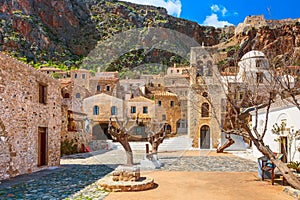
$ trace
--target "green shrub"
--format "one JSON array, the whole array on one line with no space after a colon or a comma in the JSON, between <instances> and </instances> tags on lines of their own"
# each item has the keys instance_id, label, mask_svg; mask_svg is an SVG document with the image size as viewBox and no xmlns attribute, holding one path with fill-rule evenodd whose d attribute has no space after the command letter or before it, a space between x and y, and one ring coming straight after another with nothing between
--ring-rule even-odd
<instances>
[{"instance_id":1,"label":"green shrub","mask_svg":"<svg viewBox=\"0 0 300 200\"><path fill-rule=\"evenodd\" d=\"M73 154L78 153L78 145L74 143L76 142L72 139L73 140L65 140L61 142L61 153L62 157L64 155L69 155Z\"/></svg>"},{"instance_id":2,"label":"green shrub","mask_svg":"<svg viewBox=\"0 0 300 200\"><path fill-rule=\"evenodd\" d=\"M295 169L297 173L300 173L300 162L296 161L297 162L289 162L287 166L288 168Z\"/></svg>"}]
</instances>

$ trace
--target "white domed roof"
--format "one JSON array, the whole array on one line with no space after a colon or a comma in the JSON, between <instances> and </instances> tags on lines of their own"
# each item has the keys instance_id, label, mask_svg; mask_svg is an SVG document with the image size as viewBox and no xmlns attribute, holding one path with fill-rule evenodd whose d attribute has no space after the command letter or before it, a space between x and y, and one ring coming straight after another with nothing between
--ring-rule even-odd
<instances>
[{"instance_id":1,"label":"white domed roof","mask_svg":"<svg viewBox=\"0 0 300 200\"><path fill-rule=\"evenodd\" d=\"M241 61L247 59L252 58L256 58L258 57L263 58L261 57L265 58L265 54L263 52L254 50L252 51L251 51L245 54L241 59Z\"/></svg>"}]
</instances>

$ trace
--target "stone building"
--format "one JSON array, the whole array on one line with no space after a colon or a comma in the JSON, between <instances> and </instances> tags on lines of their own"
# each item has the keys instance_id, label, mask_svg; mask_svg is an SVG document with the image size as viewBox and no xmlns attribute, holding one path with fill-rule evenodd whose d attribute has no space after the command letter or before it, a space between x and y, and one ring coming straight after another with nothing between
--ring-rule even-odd
<instances>
[{"instance_id":1,"label":"stone building","mask_svg":"<svg viewBox=\"0 0 300 200\"><path fill-rule=\"evenodd\" d=\"M91 96L91 93L85 88L76 84L75 83L74 79L60 79L61 86L62 104L62 125L61 138L61 142L68 142L73 141L73 144L77 145L79 153L80 152L86 151L85 147L87 147L92 138L92 133L89 121L87 117L87 114L83 112L83 108L82 103L84 98ZM61 152L64 152L63 148Z\"/></svg>"},{"instance_id":2,"label":"stone building","mask_svg":"<svg viewBox=\"0 0 300 200\"><path fill-rule=\"evenodd\" d=\"M253 28L257 28L255 29L265 26L269 25L268 24L263 15L258 15L256 16L247 16L244 21L243 23L238 24L238 25L235 30L235 33L236 35L240 33L245 32L250 29Z\"/></svg>"},{"instance_id":3,"label":"stone building","mask_svg":"<svg viewBox=\"0 0 300 200\"><path fill-rule=\"evenodd\" d=\"M125 114L127 118L128 122L126 128L129 129L134 136L142 138L146 138L147 137L145 128L147 127L151 129L151 125L152 126L158 121L155 116L156 109L155 108L155 103L153 100L146 98L142 96L138 96L130 99L126 101L126 105ZM137 125L136 122L140 122Z\"/></svg>"},{"instance_id":4,"label":"stone building","mask_svg":"<svg viewBox=\"0 0 300 200\"><path fill-rule=\"evenodd\" d=\"M221 128L220 124L222 120L222 103L226 97L222 89L222 84L219 78L220 76L217 66L213 64L213 61L208 52L204 47L193 47L191 50L190 88L188 96L188 135L193 138L193 146L198 148L205 149L216 148L218 145L218 140L221 135Z\"/></svg>"},{"instance_id":5,"label":"stone building","mask_svg":"<svg viewBox=\"0 0 300 200\"><path fill-rule=\"evenodd\" d=\"M190 88L190 67L182 66L178 67L174 66L167 69L167 73L164 77L164 85L167 91L169 91L177 95L177 99L178 99L181 111L181 115L180 120L177 124L177 133L183 133L183 134L187 133L188 116L187 111L188 113L187 104L187 99Z\"/></svg>"},{"instance_id":6,"label":"stone building","mask_svg":"<svg viewBox=\"0 0 300 200\"><path fill-rule=\"evenodd\" d=\"M91 121L92 127L92 140L90 143L90 147L95 150L98 149L103 149L103 145L107 144L104 141L107 139L112 139L108 132L108 128L110 117L112 120L114 126L117 126L117 120L120 122L124 122L124 112L125 106L123 100L109 95L104 93L99 94L91 96L83 100L83 111L87 114L87 118Z\"/></svg>"},{"instance_id":7,"label":"stone building","mask_svg":"<svg viewBox=\"0 0 300 200\"><path fill-rule=\"evenodd\" d=\"M123 99L123 100L127 100L133 96L140 96L145 95L145 92L146 80L142 79L123 79L119 81L119 84L120 86L117 92L117 97Z\"/></svg>"},{"instance_id":8,"label":"stone building","mask_svg":"<svg viewBox=\"0 0 300 200\"><path fill-rule=\"evenodd\" d=\"M161 122L163 122L166 126L167 132L170 133L177 133L182 132L182 129L186 129L186 123L184 123L185 121L180 117L182 116L180 104L179 100L176 94L168 92L155 92L154 95L155 103L157 108L156 111L156 119Z\"/></svg>"},{"instance_id":9,"label":"stone building","mask_svg":"<svg viewBox=\"0 0 300 200\"><path fill-rule=\"evenodd\" d=\"M32 67L17 61L10 57L0 53L0 179L7 179L18 175L30 173L52 166L58 166L60 163L60 143L61 121L61 95L59 82L47 75L36 70Z\"/></svg>"},{"instance_id":10,"label":"stone building","mask_svg":"<svg viewBox=\"0 0 300 200\"><path fill-rule=\"evenodd\" d=\"M117 97L117 91L119 87L119 79L118 72L100 72L98 71L95 75L89 79L89 91L94 95L104 93L113 96Z\"/></svg>"},{"instance_id":11,"label":"stone building","mask_svg":"<svg viewBox=\"0 0 300 200\"><path fill-rule=\"evenodd\" d=\"M55 78L67 78L69 77L69 73L60 69L52 67L40 67L39 71L43 72L44 73L48 74Z\"/></svg>"},{"instance_id":12,"label":"stone building","mask_svg":"<svg viewBox=\"0 0 300 200\"><path fill-rule=\"evenodd\" d=\"M71 73L71 79L75 82L73 83L77 85L88 89L89 88L90 80L91 76L89 71L85 69L80 69L76 70L72 70Z\"/></svg>"}]
</instances>

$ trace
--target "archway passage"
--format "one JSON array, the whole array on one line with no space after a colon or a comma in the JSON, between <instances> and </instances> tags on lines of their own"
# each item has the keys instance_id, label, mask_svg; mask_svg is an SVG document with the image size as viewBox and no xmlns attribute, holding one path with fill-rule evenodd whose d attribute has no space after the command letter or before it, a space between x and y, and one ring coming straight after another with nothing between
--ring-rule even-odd
<instances>
[{"instance_id":1,"label":"archway passage","mask_svg":"<svg viewBox=\"0 0 300 200\"><path fill-rule=\"evenodd\" d=\"M93 127L92 134L92 139L95 140L104 140L108 139L112 140L112 138L110 134L108 132L108 123L101 123L103 124L98 124Z\"/></svg>"},{"instance_id":2,"label":"archway passage","mask_svg":"<svg viewBox=\"0 0 300 200\"><path fill-rule=\"evenodd\" d=\"M210 130L209 126L205 125L201 127L200 132L200 149L210 149Z\"/></svg>"},{"instance_id":3,"label":"archway passage","mask_svg":"<svg viewBox=\"0 0 300 200\"><path fill-rule=\"evenodd\" d=\"M171 125L167 124L164 125L164 130L166 134L170 134L172 129Z\"/></svg>"},{"instance_id":4,"label":"archway passage","mask_svg":"<svg viewBox=\"0 0 300 200\"><path fill-rule=\"evenodd\" d=\"M187 133L187 123L186 119L179 119L176 123L176 133L185 134Z\"/></svg>"}]
</instances>

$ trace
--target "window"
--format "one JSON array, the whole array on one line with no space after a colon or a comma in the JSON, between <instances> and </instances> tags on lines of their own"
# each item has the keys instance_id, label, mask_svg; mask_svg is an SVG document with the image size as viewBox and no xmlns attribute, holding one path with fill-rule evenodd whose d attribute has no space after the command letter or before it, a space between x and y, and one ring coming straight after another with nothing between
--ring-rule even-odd
<instances>
[{"instance_id":1,"label":"window","mask_svg":"<svg viewBox=\"0 0 300 200\"><path fill-rule=\"evenodd\" d=\"M172 80L172 85L176 84L175 83L175 80Z\"/></svg>"},{"instance_id":2,"label":"window","mask_svg":"<svg viewBox=\"0 0 300 200\"><path fill-rule=\"evenodd\" d=\"M65 93L63 97L66 98L70 98L70 94L69 93Z\"/></svg>"},{"instance_id":3,"label":"window","mask_svg":"<svg viewBox=\"0 0 300 200\"><path fill-rule=\"evenodd\" d=\"M201 107L201 116L204 117L209 117L209 104L207 103L203 103Z\"/></svg>"},{"instance_id":4,"label":"window","mask_svg":"<svg viewBox=\"0 0 300 200\"><path fill-rule=\"evenodd\" d=\"M86 78L86 74L82 74L82 79L85 79Z\"/></svg>"},{"instance_id":5,"label":"window","mask_svg":"<svg viewBox=\"0 0 300 200\"><path fill-rule=\"evenodd\" d=\"M98 106L94 106L93 113L95 115L99 115L99 107Z\"/></svg>"},{"instance_id":6,"label":"window","mask_svg":"<svg viewBox=\"0 0 300 200\"><path fill-rule=\"evenodd\" d=\"M166 119L166 115L162 115L162 120L165 121Z\"/></svg>"},{"instance_id":7,"label":"window","mask_svg":"<svg viewBox=\"0 0 300 200\"><path fill-rule=\"evenodd\" d=\"M116 115L117 114L117 110L116 106L112 106L111 109L111 113L112 115Z\"/></svg>"},{"instance_id":8,"label":"window","mask_svg":"<svg viewBox=\"0 0 300 200\"><path fill-rule=\"evenodd\" d=\"M242 100L244 97L244 93L239 93L239 100Z\"/></svg>"},{"instance_id":9,"label":"window","mask_svg":"<svg viewBox=\"0 0 300 200\"><path fill-rule=\"evenodd\" d=\"M78 75L77 72L74 76L76 80L78 76Z\"/></svg>"},{"instance_id":10,"label":"window","mask_svg":"<svg viewBox=\"0 0 300 200\"><path fill-rule=\"evenodd\" d=\"M158 84L158 87L161 87L161 84Z\"/></svg>"},{"instance_id":11,"label":"window","mask_svg":"<svg viewBox=\"0 0 300 200\"><path fill-rule=\"evenodd\" d=\"M171 70L171 73L173 73L173 70Z\"/></svg>"},{"instance_id":12,"label":"window","mask_svg":"<svg viewBox=\"0 0 300 200\"><path fill-rule=\"evenodd\" d=\"M101 86L99 85L97 85L97 91L100 91L101 90Z\"/></svg>"},{"instance_id":13,"label":"window","mask_svg":"<svg viewBox=\"0 0 300 200\"><path fill-rule=\"evenodd\" d=\"M178 73L181 71L177 70L177 74Z\"/></svg>"},{"instance_id":14,"label":"window","mask_svg":"<svg viewBox=\"0 0 300 200\"><path fill-rule=\"evenodd\" d=\"M202 96L206 98L208 97L208 93L207 92L203 92Z\"/></svg>"},{"instance_id":15,"label":"window","mask_svg":"<svg viewBox=\"0 0 300 200\"><path fill-rule=\"evenodd\" d=\"M149 107L145 106L143 108L143 113L146 114L148 113L148 108Z\"/></svg>"},{"instance_id":16,"label":"window","mask_svg":"<svg viewBox=\"0 0 300 200\"><path fill-rule=\"evenodd\" d=\"M262 66L262 60L257 59L256 62L256 68L261 68Z\"/></svg>"},{"instance_id":17,"label":"window","mask_svg":"<svg viewBox=\"0 0 300 200\"><path fill-rule=\"evenodd\" d=\"M39 103L41 103L46 104L47 94L47 86L40 84L39 85Z\"/></svg>"},{"instance_id":18,"label":"window","mask_svg":"<svg viewBox=\"0 0 300 200\"><path fill-rule=\"evenodd\" d=\"M257 78L257 83L263 83L263 78L264 74L262 72L258 72L257 74L256 72Z\"/></svg>"},{"instance_id":19,"label":"window","mask_svg":"<svg viewBox=\"0 0 300 200\"><path fill-rule=\"evenodd\" d=\"M81 94L80 96L80 93L76 93L76 98L80 98Z\"/></svg>"},{"instance_id":20,"label":"window","mask_svg":"<svg viewBox=\"0 0 300 200\"><path fill-rule=\"evenodd\" d=\"M136 107L135 106L131 106L131 112L132 114L136 113Z\"/></svg>"},{"instance_id":21,"label":"window","mask_svg":"<svg viewBox=\"0 0 300 200\"><path fill-rule=\"evenodd\" d=\"M212 76L213 74L212 73L213 71L212 70L213 66L212 61L207 61L207 68L206 75L208 76Z\"/></svg>"},{"instance_id":22,"label":"window","mask_svg":"<svg viewBox=\"0 0 300 200\"><path fill-rule=\"evenodd\" d=\"M174 101L170 101L170 106L173 107L174 107Z\"/></svg>"},{"instance_id":23,"label":"window","mask_svg":"<svg viewBox=\"0 0 300 200\"><path fill-rule=\"evenodd\" d=\"M109 91L110 91L110 86L106 86L106 90Z\"/></svg>"},{"instance_id":24,"label":"window","mask_svg":"<svg viewBox=\"0 0 300 200\"><path fill-rule=\"evenodd\" d=\"M160 101L158 101L158 106L161 106L162 104L162 102Z\"/></svg>"}]
</instances>

